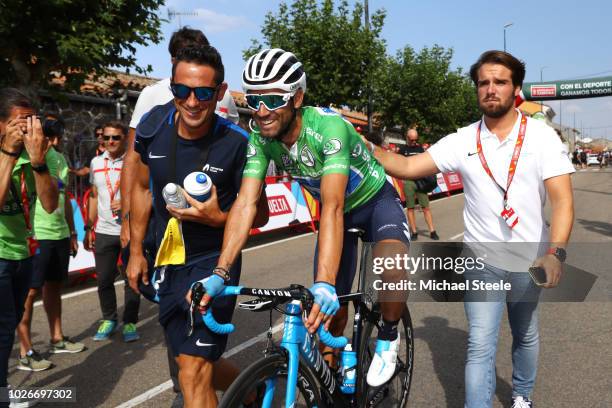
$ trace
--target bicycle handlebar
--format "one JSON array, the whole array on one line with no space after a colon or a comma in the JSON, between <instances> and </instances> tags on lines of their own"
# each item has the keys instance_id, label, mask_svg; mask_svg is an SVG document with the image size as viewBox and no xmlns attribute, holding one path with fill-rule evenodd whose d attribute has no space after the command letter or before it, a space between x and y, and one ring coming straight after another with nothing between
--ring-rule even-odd
<instances>
[{"instance_id":1,"label":"bicycle handlebar","mask_svg":"<svg viewBox=\"0 0 612 408\"><path fill-rule=\"evenodd\" d=\"M227 286L215 297L228 296L246 295L273 298L280 298L284 300L299 300L308 303L313 301L313 297L309 290L299 285L292 285L288 288L280 289L264 289L246 288L243 286ZM204 324L212 331L218 334L229 334L235 330L235 326L231 323L222 324L217 322L212 313L207 313L202 316ZM317 332L321 341L328 346L334 348L344 348L348 343L348 339L343 336L335 337L320 325ZM199 281L192 287L192 302L198 305L205 291L203 286ZM308 310L311 305L307 305Z\"/></svg>"}]
</instances>

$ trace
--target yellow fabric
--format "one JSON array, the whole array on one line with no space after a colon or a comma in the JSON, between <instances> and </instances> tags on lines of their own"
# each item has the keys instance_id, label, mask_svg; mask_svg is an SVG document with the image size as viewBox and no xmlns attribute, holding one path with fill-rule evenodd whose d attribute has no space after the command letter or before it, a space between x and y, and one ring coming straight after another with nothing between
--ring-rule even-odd
<instances>
[{"instance_id":1,"label":"yellow fabric","mask_svg":"<svg viewBox=\"0 0 612 408\"><path fill-rule=\"evenodd\" d=\"M183 238L181 224L176 218L171 218L168 223L164 236L156 256L155 267L166 265L184 265L186 258L185 248Z\"/></svg>"}]
</instances>

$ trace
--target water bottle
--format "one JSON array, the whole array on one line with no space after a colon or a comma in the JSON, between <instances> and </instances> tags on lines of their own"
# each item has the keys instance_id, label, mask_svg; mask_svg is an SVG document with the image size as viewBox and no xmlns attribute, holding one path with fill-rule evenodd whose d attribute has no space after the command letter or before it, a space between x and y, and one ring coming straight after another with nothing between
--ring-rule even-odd
<instances>
[{"instance_id":1,"label":"water bottle","mask_svg":"<svg viewBox=\"0 0 612 408\"><path fill-rule=\"evenodd\" d=\"M169 183L163 188L162 193L163 197L167 205L170 206L181 209L188 207L188 203L183 195L181 187L174 183Z\"/></svg>"},{"instance_id":2,"label":"water bottle","mask_svg":"<svg viewBox=\"0 0 612 408\"><path fill-rule=\"evenodd\" d=\"M207 201L211 197L212 182L210 178L206 173L200 172L193 172L188 175L184 178L183 184L185 191L192 197L197 200L201 202Z\"/></svg>"},{"instance_id":3,"label":"water bottle","mask_svg":"<svg viewBox=\"0 0 612 408\"><path fill-rule=\"evenodd\" d=\"M341 368L342 380L341 391L346 394L355 394L357 375L357 356L355 351L352 351L352 347L351 344L347 344L344 349L340 354L341 356Z\"/></svg>"}]
</instances>

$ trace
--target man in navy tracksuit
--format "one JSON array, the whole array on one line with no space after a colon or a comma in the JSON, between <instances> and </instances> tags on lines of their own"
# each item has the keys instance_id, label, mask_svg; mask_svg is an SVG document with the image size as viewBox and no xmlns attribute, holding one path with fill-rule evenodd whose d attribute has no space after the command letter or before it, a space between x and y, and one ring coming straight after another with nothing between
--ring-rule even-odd
<instances>
[{"instance_id":1,"label":"man in navy tracksuit","mask_svg":"<svg viewBox=\"0 0 612 408\"><path fill-rule=\"evenodd\" d=\"M187 406L216 406L215 388L225 389L237 375L238 369L225 360L219 360L226 346L227 336L213 333L197 318L192 336L188 336L189 320L189 305L185 298L193 282L217 275L212 275L221 248L224 226L227 214L237 195L246 158L247 134L240 128L214 113L216 102L222 98L228 86L223 81L224 68L219 53L211 46L198 46L180 50L173 65L172 90L175 100L154 108L143 118L136 129L135 151L140 155L131 197L132 204L146 201L150 190L153 198L153 213L158 248L170 218L174 217L181 221L186 254L186 265L168 266L159 285L160 310L159 320L168 336L171 347L179 366L179 380ZM195 171L204 171L209 175L214 185L210 199L201 203L187 196L191 208L179 210L166 206L162 194L163 187L170 182L181 185L186 175ZM131 256L128 267L129 284L137 290L139 279L148 284L147 267L141 243L144 238L149 214L148 206L131 205ZM219 298L213 305L212 312L218 322L230 322L236 299L232 298ZM238 284L240 273L239 260L224 277L229 285Z\"/></svg>"}]
</instances>

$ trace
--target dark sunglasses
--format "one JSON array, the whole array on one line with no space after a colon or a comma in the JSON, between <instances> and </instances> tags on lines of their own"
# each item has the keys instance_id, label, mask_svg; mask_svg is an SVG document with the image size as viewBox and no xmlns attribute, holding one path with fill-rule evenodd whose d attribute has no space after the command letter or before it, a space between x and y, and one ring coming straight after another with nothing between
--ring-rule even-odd
<instances>
[{"instance_id":1,"label":"dark sunglasses","mask_svg":"<svg viewBox=\"0 0 612 408\"><path fill-rule=\"evenodd\" d=\"M255 111L259 110L260 104L264 104L267 110L272 111L279 109L286 106L293 95L292 93L270 93L268 94L246 94L245 97L247 105L250 109Z\"/></svg>"},{"instance_id":2,"label":"dark sunglasses","mask_svg":"<svg viewBox=\"0 0 612 408\"><path fill-rule=\"evenodd\" d=\"M103 135L102 137L104 141L108 141L111 139L114 141L118 141L122 140L123 136L121 135Z\"/></svg>"},{"instance_id":3,"label":"dark sunglasses","mask_svg":"<svg viewBox=\"0 0 612 408\"><path fill-rule=\"evenodd\" d=\"M192 92L194 93L197 100L201 102L204 102L212 100L215 93L220 86L212 87L196 87L192 88L182 84L176 83L172 83L170 86L172 94L175 98L182 99L188 99Z\"/></svg>"}]
</instances>

